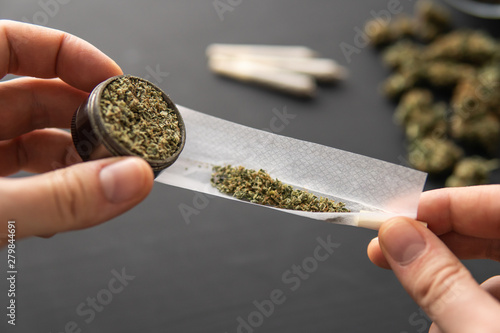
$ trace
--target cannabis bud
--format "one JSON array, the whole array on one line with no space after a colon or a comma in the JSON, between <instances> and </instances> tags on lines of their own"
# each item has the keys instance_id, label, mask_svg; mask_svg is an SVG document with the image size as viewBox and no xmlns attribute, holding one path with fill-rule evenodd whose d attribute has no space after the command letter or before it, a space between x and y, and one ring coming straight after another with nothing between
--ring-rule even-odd
<instances>
[{"instance_id":1,"label":"cannabis bud","mask_svg":"<svg viewBox=\"0 0 500 333\"><path fill-rule=\"evenodd\" d=\"M451 187L456 187L486 184L489 183L489 176L490 172L499 167L499 160L488 160L478 156L474 156L463 159L457 163L452 174L446 179L446 186Z\"/></svg>"},{"instance_id":2,"label":"cannabis bud","mask_svg":"<svg viewBox=\"0 0 500 333\"><path fill-rule=\"evenodd\" d=\"M490 156L498 152L500 141L500 43L487 33L481 30L463 29L450 30L450 14L446 9L427 0L421 0L415 4L415 14L413 18L402 15L382 24L378 23L378 30L373 30L374 22L368 22L365 31L374 46L385 47L382 55L384 63L394 71L381 86L382 92L391 99L400 99L393 119L404 127L408 146L408 160L413 167L434 175L447 176L453 171L446 182L447 186L482 184L488 181L492 163L478 157L463 158L464 154L481 154ZM440 98L450 96L449 104L442 102L434 103L434 93Z\"/></svg>"}]
</instances>

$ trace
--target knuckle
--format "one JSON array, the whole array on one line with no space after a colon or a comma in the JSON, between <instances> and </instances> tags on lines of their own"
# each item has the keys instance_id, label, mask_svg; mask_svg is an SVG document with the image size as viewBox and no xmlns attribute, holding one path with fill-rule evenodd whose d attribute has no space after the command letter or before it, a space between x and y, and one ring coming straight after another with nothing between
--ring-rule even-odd
<instances>
[{"instance_id":1,"label":"knuckle","mask_svg":"<svg viewBox=\"0 0 500 333\"><path fill-rule=\"evenodd\" d=\"M470 274L466 268L458 262L456 263L451 263L433 272L424 272L416 282L416 286L413 293L414 297L425 312L432 318L441 312L449 303L454 301L458 297L459 297L462 290L461 285L461 281L470 278Z\"/></svg>"},{"instance_id":2,"label":"knuckle","mask_svg":"<svg viewBox=\"0 0 500 333\"><path fill-rule=\"evenodd\" d=\"M73 172L66 169L62 169L53 173L50 182L51 196L54 208L54 221L57 225L58 231L62 231L85 228L88 223L88 205L89 191L83 179Z\"/></svg>"}]
</instances>

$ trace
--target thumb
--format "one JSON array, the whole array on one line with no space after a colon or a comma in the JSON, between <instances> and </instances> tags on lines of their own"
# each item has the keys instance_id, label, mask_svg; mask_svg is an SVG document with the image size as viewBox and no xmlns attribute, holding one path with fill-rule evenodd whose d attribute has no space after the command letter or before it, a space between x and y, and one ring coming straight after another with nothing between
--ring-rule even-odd
<instances>
[{"instance_id":1,"label":"thumb","mask_svg":"<svg viewBox=\"0 0 500 333\"><path fill-rule=\"evenodd\" d=\"M499 276L495 276L490 278L481 284L481 288L485 290L489 293L495 298L500 301L500 274Z\"/></svg>"},{"instance_id":2,"label":"thumb","mask_svg":"<svg viewBox=\"0 0 500 333\"><path fill-rule=\"evenodd\" d=\"M437 236L414 220L398 217L385 222L379 231L379 242L383 253L395 274L406 290L415 301L429 316L443 332L500 332L500 323L498 319L500 312L500 305L489 293L481 289L469 272L444 244L439 240Z\"/></svg>"},{"instance_id":3,"label":"thumb","mask_svg":"<svg viewBox=\"0 0 500 333\"><path fill-rule=\"evenodd\" d=\"M140 158L112 158L108 159L77 164L67 168L35 176L18 179L0 179L0 226L6 225L9 220L16 220L16 237L40 236L90 227L108 220L126 211L144 199L151 190L153 182L153 172L149 165Z\"/></svg>"}]
</instances>

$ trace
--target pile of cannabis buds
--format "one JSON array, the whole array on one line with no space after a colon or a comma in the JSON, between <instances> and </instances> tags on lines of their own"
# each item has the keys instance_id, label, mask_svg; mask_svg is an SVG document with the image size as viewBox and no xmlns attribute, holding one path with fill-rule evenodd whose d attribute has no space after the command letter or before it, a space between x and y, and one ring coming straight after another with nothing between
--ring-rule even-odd
<instances>
[{"instance_id":1,"label":"pile of cannabis buds","mask_svg":"<svg viewBox=\"0 0 500 333\"><path fill-rule=\"evenodd\" d=\"M489 183L489 173L498 167L498 161L490 158L497 152L500 140L500 43L485 32L479 30L451 29L450 13L445 9L431 2L422 0L415 4L415 17L401 15L390 20L376 19L366 23L365 32L370 39L371 44L382 50L383 62L395 71L382 85L382 91L389 98L399 100L394 119L404 127L408 145L408 161L414 167L431 175L448 176L445 186L465 186ZM433 93L450 96L449 106L444 102L435 102Z\"/></svg>"},{"instance_id":2,"label":"pile of cannabis buds","mask_svg":"<svg viewBox=\"0 0 500 333\"><path fill-rule=\"evenodd\" d=\"M267 172L262 169L258 171L245 168L242 166L234 167L229 165L225 166L214 166L211 180L211 184L215 187L222 193L228 194L238 199L262 205L270 206L278 208L304 211L315 212L349 212L344 203L338 202L322 197L318 197L308 192L296 189L289 185L283 183L277 179L273 179Z\"/></svg>"}]
</instances>

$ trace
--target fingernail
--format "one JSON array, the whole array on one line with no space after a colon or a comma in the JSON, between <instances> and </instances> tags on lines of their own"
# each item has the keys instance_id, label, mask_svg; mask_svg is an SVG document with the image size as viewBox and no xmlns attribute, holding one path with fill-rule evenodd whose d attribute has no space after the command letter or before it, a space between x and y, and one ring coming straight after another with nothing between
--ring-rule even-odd
<instances>
[{"instance_id":1,"label":"fingernail","mask_svg":"<svg viewBox=\"0 0 500 333\"><path fill-rule=\"evenodd\" d=\"M128 201L137 196L140 191L142 184L137 180L137 176L141 167L135 158L126 158L105 167L101 170L99 175L103 191L106 198L113 203L120 203Z\"/></svg>"},{"instance_id":2,"label":"fingernail","mask_svg":"<svg viewBox=\"0 0 500 333\"><path fill-rule=\"evenodd\" d=\"M425 240L417 230L408 220L395 218L390 221L390 225L385 228L382 235L380 237L383 249L387 252L392 259L402 266L408 265L418 258L425 248L426 244Z\"/></svg>"},{"instance_id":3,"label":"fingernail","mask_svg":"<svg viewBox=\"0 0 500 333\"><path fill-rule=\"evenodd\" d=\"M370 242L370 246L372 243L376 245L379 244L379 239L380 238L377 237L373 238Z\"/></svg>"}]
</instances>

